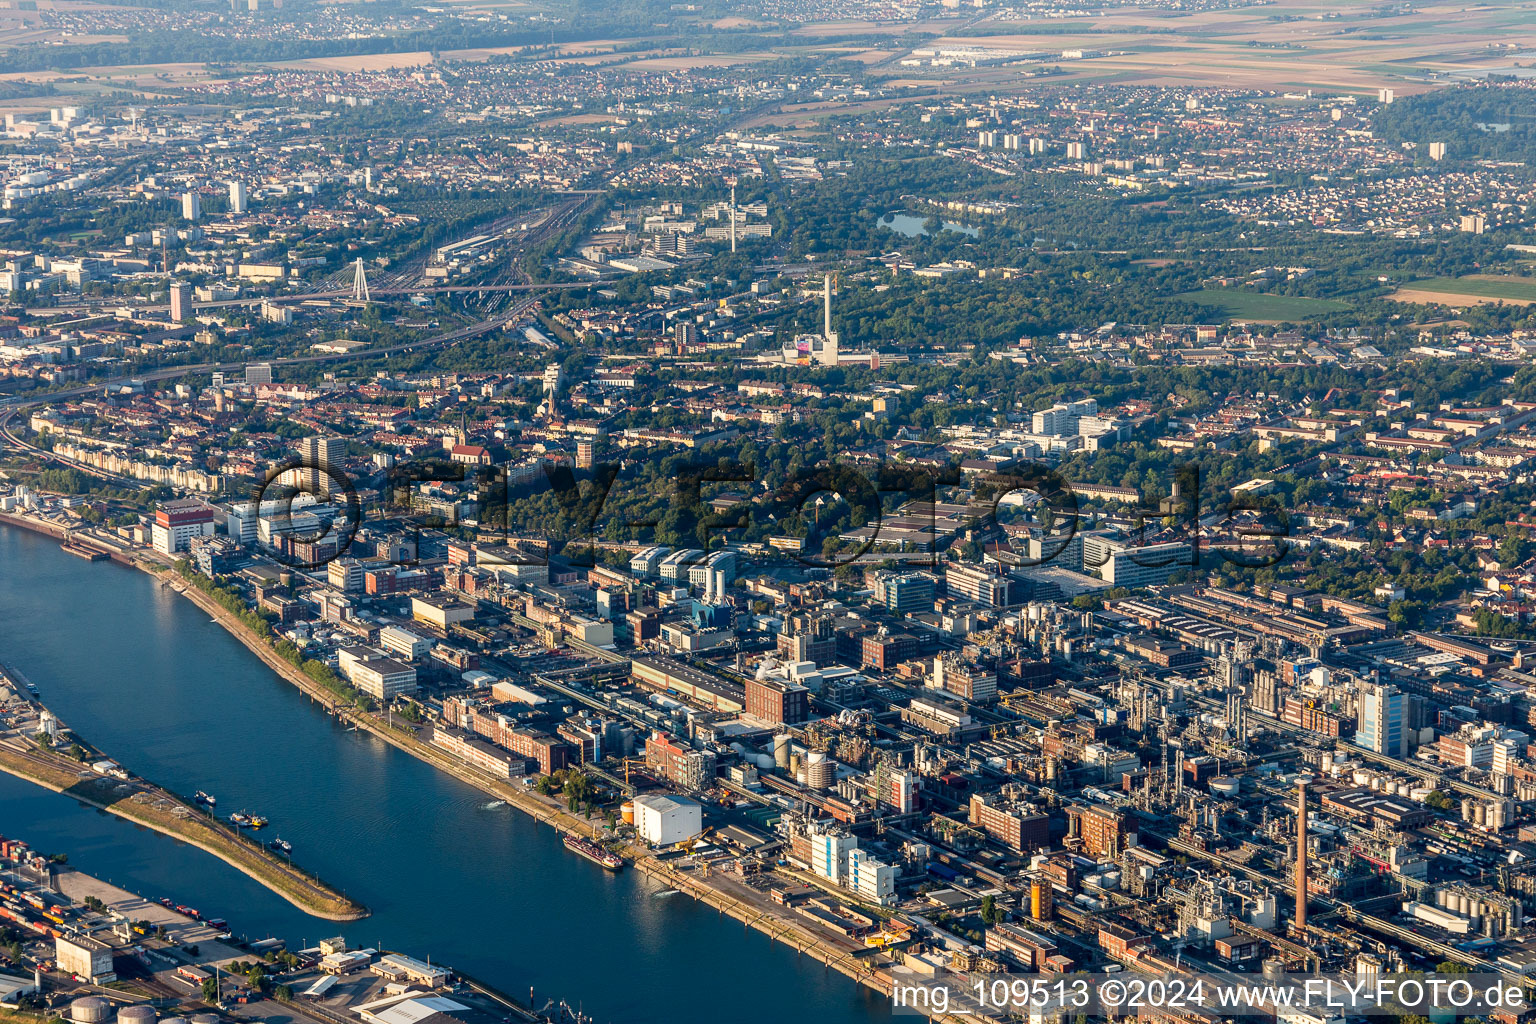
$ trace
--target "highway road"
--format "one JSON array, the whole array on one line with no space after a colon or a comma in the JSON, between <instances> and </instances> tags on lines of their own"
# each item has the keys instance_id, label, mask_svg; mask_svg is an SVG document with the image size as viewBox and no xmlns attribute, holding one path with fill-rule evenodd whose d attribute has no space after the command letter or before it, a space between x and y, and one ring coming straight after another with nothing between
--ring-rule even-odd
<instances>
[{"instance_id":1,"label":"highway road","mask_svg":"<svg viewBox=\"0 0 1536 1024\"><path fill-rule=\"evenodd\" d=\"M586 289L602 284L601 280L580 282L538 283L496 283L415 287L370 288L370 297L425 294L507 292ZM233 299L194 303L193 310L258 305L268 302L281 305L316 300L351 299L353 292L348 288L271 296L250 296ZM85 313L102 312L130 305L121 301L107 301L89 304L28 307L26 313L43 315L61 312ZM129 306L137 313L169 312L167 304Z\"/></svg>"},{"instance_id":2,"label":"highway road","mask_svg":"<svg viewBox=\"0 0 1536 1024\"><path fill-rule=\"evenodd\" d=\"M480 283L449 285L422 284L415 273L386 273L382 287L369 287L369 298L401 295L475 293L479 294L591 288L601 281L550 283L528 282L518 263L531 246L540 244L576 223L598 193L575 193L572 198L552 210L549 217L529 231L526 236L510 248L496 275ZM247 296L233 299L194 303L193 310L200 310L259 305L263 303L290 304L309 301L352 298L353 290L349 282L344 286L323 288L308 292L274 296ZM108 297L102 299L26 309L28 314L104 312L131 304ZM131 305L136 312L169 312L169 304ZM324 280L332 282L351 274L351 266L346 266ZM510 217L493 222L487 231L494 234L503 224L518 218Z\"/></svg>"}]
</instances>

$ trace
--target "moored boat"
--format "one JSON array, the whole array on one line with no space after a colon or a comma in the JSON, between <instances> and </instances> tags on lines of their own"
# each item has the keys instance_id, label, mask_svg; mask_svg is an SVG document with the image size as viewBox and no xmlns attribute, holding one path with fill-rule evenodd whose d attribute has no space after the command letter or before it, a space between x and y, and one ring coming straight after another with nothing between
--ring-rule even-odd
<instances>
[{"instance_id":1,"label":"moored boat","mask_svg":"<svg viewBox=\"0 0 1536 1024\"><path fill-rule=\"evenodd\" d=\"M573 834L567 834L562 839L567 849L611 871L620 870L624 865L623 859L594 843Z\"/></svg>"}]
</instances>

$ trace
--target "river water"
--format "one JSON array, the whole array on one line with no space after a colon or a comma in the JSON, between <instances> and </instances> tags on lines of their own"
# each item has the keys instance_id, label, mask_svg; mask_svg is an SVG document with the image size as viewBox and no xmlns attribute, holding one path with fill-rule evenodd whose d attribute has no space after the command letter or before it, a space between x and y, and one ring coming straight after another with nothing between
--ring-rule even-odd
<instances>
[{"instance_id":1,"label":"river water","mask_svg":"<svg viewBox=\"0 0 1536 1024\"><path fill-rule=\"evenodd\" d=\"M39 686L41 698L67 725L139 774L178 792L209 791L223 814L244 808L272 819L263 836L290 840L296 860L373 910L364 921L339 925L310 917L208 854L0 773L0 833L25 839L44 853L67 852L72 865L154 899L164 896L230 922L236 934L306 943L340 933L356 944L382 946L458 968L520 999L565 999L600 1022L806 1021L829 1024L889 1019L888 1003L877 994L684 896L654 896L657 885L630 869L614 876L564 850L555 832L363 732L346 732L188 601L139 571L70 557L53 541L13 527L0 527L0 656Z\"/></svg>"}]
</instances>

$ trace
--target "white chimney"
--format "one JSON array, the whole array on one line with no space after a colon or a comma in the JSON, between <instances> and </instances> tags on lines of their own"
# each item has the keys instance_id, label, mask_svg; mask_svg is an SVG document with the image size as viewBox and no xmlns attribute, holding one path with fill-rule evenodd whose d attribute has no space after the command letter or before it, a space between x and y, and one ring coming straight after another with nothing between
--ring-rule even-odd
<instances>
[{"instance_id":1,"label":"white chimney","mask_svg":"<svg viewBox=\"0 0 1536 1024\"><path fill-rule=\"evenodd\" d=\"M823 333L825 337L830 337L832 333L831 308L831 292L830 273L824 277L824 329Z\"/></svg>"}]
</instances>

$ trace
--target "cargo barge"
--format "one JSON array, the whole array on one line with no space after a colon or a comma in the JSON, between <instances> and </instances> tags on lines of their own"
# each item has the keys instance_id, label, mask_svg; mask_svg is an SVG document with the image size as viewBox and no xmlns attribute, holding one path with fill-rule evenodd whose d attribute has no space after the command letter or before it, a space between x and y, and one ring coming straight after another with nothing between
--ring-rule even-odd
<instances>
[{"instance_id":1,"label":"cargo barge","mask_svg":"<svg viewBox=\"0 0 1536 1024\"><path fill-rule=\"evenodd\" d=\"M610 871L618 871L625 865L623 859L592 842L572 834L567 834L562 838L566 848Z\"/></svg>"}]
</instances>

